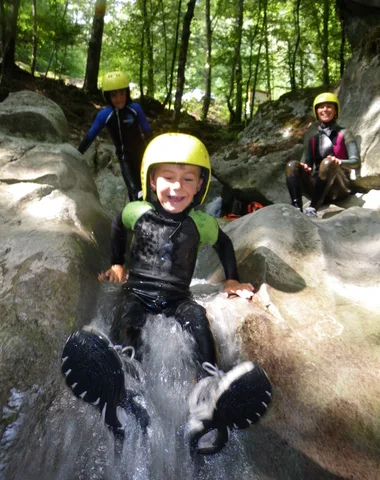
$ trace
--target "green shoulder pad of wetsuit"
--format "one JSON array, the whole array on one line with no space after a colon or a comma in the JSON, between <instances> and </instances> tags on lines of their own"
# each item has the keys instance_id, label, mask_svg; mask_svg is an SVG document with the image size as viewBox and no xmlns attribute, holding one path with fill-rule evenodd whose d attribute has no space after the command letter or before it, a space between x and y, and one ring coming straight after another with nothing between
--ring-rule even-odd
<instances>
[{"instance_id":1,"label":"green shoulder pad of wetsuit","mask_svg":"<svg viewBox=\"0 0 380 480\"><path fill-rule=\"evenodd\" d=\"M123 210L122 215L122 221L124 226L132 230L134 229L134 226L139 218L149 210L154 209L151 203L144 201L136 201L127 204Z\"/></svg>"},{"instance_id":2,"label":"green shoulder pad of wetsuit","mask_svg":"<svg viewBox=\"0 0 380 480\"><path fill-rule=\"evenodd\" d=\"M219 227L216 219L207 213L200 210L191 210L189 215L193 220L197 227L198 231L200 235L200 244L208 244L213 245L217 242L219 231Z\"/></svg>"}]
</instances>

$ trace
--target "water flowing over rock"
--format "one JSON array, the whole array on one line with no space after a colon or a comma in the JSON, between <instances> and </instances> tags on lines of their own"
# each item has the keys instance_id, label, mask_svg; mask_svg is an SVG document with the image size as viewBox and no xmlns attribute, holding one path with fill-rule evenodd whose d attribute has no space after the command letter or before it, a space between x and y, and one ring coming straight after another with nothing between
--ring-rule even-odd
<instances>
[{"instance_id":1,"label":"water flowing over rock","mask_svg":"<svg viewBox=\"0 0 380 480\"><path fill-rule=\"evenodd\" d=\"M271 409L260 423L244 431L234 432L223 453L191 462L183 436L183 424L186 420L186 396L191 386L187 378L182 382L182 355L189 347L173 321L151 323L145 332L159 363L144 365L153 386L151 397L156 403L155 427L147 447L132 423L120 462L115 457L113 440L91 406L73 398L64 387L60 372L60 354L68 333L89 322L107 331L120 286L99 285L95 274L108 264L110 216L102 206L87 161L70 145L59 141L39 143L37 136L23 139L21 130L10 136L9 129L0 127L0 203L1 207L0 288L1 323L0 328L0 405L2 414L0 428L0 479L5 480L26 478L53 479L121 479L127 474L135 480L240 478L244 480L274 479L373 480L380 470L379 294L380 250L380 211L355 207L325 220L312 220L285 204L269 206L224 226L234 243L242 281L253 282L258 293L252 302L225 298L218 293L224 276L213 248L202 248L192 289L198 301L206 307L221 353L221 366L226 369L243 357L262 364L273 382L274 396ZM42 130L54 131L55 123L47 113ZM303 119L307 109L295 101L295 109ZM269 150L278 143L266 131ZM175 386L167 393L167 374ZM65 138L64 127L55 138ZM262 124L271 120L262 116Z\"/></svg>"}]
</instances>

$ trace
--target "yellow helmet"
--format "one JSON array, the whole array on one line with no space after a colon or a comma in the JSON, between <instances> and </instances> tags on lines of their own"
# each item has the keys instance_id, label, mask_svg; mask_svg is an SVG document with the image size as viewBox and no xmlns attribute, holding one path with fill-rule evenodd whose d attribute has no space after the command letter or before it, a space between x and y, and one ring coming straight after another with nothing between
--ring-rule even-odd
<instances>
[{"instance_id":1,"label":"yellow helmet","mask_svg":"<svg viewBox=\"0 0 380 480\"><path fill-rule=\"evenodd\" d=\"M149 197L149 169L154 165L164 163L170 163L194 165L201 167L201 177L203 181L201 189L194 198L193 204L198 205L202 204L206 196L209 186L211 174L211 169L210 158L206 148L200 140L191 135L179 133L166 133L156 137L150 142L145 151L142 162L141 169L141 180L144 201Z\"/></svg>"},{"instance_id":2,"label":"yellow helmet","mask_svg":"<svg viewBox=\"0 0 380 480\"><path fill-rule=\"evenodd\" d=\"M129 80L126 74L120 71L116 71L114 72L108 72L103 75L102 84L102 93L108 92L125 88L129 88Z\"/></svg>"},{"instance_id":3,"label":"yellow helmet","mask_svg":"<svg viewBox=\"0 0 380 480\"><path fill-rule=\"evenodd\" d=\"M319 94L314 100L313 107L313 112L316 119L318 120L317 114L316 112L316 108L319 104L328 102L329 103L334 103L336 106L337 113L336 114L336 118L338 118L340 114L340 104L338 99L335 94L328 92L327 92Z\"/></svg>"}]
</instances>

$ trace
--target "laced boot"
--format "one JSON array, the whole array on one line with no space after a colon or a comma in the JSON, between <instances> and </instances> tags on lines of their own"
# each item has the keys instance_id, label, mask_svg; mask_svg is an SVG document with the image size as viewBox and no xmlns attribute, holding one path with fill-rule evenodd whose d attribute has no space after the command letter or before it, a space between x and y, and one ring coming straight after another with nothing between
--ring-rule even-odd
<instances>
[{"instance_id":1,"label":"laced boot","mask_svg":"<svg viewBox=\"0 0 380 480\"><path fill-rule=\"evenodd\" d=\"M248 360L236 366L227 373L225 373L209 363L205 363L201 366L211 375L197 382L189 398L189 418L186 428L186 435L190 444L191 454L213 454L219 452L227 443L231 428L243 429L258 421L261 416L266 412L272 396L272 388L268 378L263 369Z\"/></svg>"},{"instance_id":2,"label":"laced boot","mask_svg":"<svg viewBox=\"0 0 380 480\"><path fill-rule=\"evenodd\" d=\"M128 414L134 414L145 432L149 422L149 418L143 397L136 387L142 380L142 371L134 357L134 347L127 347L123 349L119 346L114 346L105 334L92 327L84 327L83 329L70 335L63 349L61 369L68 387L73 391L74 395L95 406L102 412L105 422L116 433L122 433L125 428Z\"/></svg>"}]
</instances>

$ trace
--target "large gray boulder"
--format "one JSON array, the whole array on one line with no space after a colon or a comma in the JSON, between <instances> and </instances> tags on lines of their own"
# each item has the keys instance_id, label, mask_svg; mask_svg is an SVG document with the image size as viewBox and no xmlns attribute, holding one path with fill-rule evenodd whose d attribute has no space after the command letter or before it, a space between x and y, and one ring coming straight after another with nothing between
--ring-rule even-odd
<instances>
[{"instance_id":1,"label":"large gray boulder","mask_svg":"<svg viewBox=\"0 0 380 480\"><path fill-rule=\"evenodd\" d=\"M380 21L380 0L340 0L338 4L338 10L344 21L345 32L354 52L353 56L348 63L338 89L342 110L342 123L350 127L356 133L364 163L361 169L357 174L354 182L357 188L366 191L372 188L379 189L380 185L379 177L380 163L380 140L378 134L380 126L380 100L378 95L380 87L380 54L378 38L378 32Z\"/></svg>"},{"instance_id":2,"label":"large gray boulder","mask_svg":"<svg viewBox=\"0 0 380 480\"><path fill-rule=\"evenodd\" d=\"M350 43L354 49L363 48L363 45L367 54L372 55L372 49L376 47L376 41L377 37L376 30L380 23L380 0L340 0L337 4L338 10L341 16L344 20L344 24L345 32Z\"/></svg>"},{"instance_id":3,"label":"large gray boulder","mask_svg":"<svg viewBox=\"0 0 380 480\"><path fill-rule=\"evenodd\" d=\"M58 124L47 120L34 127L33 137L46 139L51 133L54 143L39 143L35 140L16 137L0 133L0 213L1 220L0 237L0 309L1 313L0 332L0 409L2 416L0 424L1 449L5 454L9 446L6 440L10 438L7 427L12 423L21 423L21 412L27 415L23 404L34 391L39 397L49 383L49 387L40 406L50 402L54 391L54 385L61 379L58 375L58 361L63 344L69 332L91 320L98 288L97 273L108 264L110 217L102 208L91 173L81 155L71 145L56 142L66 136L65 125L61 131ZM4 125L10 114L7 109L0 108L0 125ZM10 410L15 394L22 404L17 411ZM51 127L49 135L45 135L47 123ZM21 115L22 107L16 109ZM37 115L45 116L43 111Z\"/></svg>"},{"instance_id":4,"label":"large gray boulder","mask_svg":"<svg viewBox=\"0 0 380 480\"><path fill-rule=\"evenodd\" d=\"M241 199L249 201L256 200L266 205L281 202L288 202L289 195L285 184L285 165L290 160L299 160L302 155L302 139L305 132L313 121L311 105L315 96L320 93L322 89L315 89L307 91L285 94L276 101L266 103L260 106L252 121L240 135L239 141L221 149L212 156L212 164L213 174L225 185L231 189L239 191Z\"/></svg>"},{"instance_id":5,"label":"large gray boulder","mask_svg":"<svg viewBox=\"0 0 380 480\"><path fill-rule=\"evenodd\" d=\"M304 462L304 455L317 466L338 476L333 478L376 479L380 470L380 445L379 441L380 421L379 333L380 311L380 213L369 209L352 208L328 220L310 220L290 206L281 204L265 208L231 223L224 228L234 243L242 281L253 282L258 292L251 304L240 299L224 301L221 307L219 298L207 306L216 332L226 328L226 321L235 323L244 356L262 364L273 382L274 391L272 408L254 436L264 435L261 439L270 451L283 452L283 478L322 478ZM204 249L198 265L197 276L207 278L209 283L217 284L223 280L223 274L212 249ZM261 471L270 471L275 461L270 455L264 459L257 453L257 461ZM288 463L292 463L294 470L287 477ZM293 460L285 460L290 455ZM258 445L259 452L264 453Z\"/></svg>"},{"instance_id":6,"label":"large gray boulder","mask_svg":"<svg viewBox=\"0 0 380 480\"><path fill-rule=\"evenodd\" d=\"M353 182L357 188L366 191L373 189L380 189L380 138L378 133L380 128L380 54L369 61L357 52L348 64L339 86L338 94L341 104L341 124L350 128L355 134L360 148L363 165L357 173Z\"/></svg>"},{"instance_id":7,"label":"large gray boulder","mask_svg":"<svg viewBox=\"0 0 380 480\"><path fill-rule=\"evenodd\" d=\"M68 139L68 126L66 118L63 112L59 106L45 96L29 91L22 91L10 94L0 105L0 131L21 137L37 140L40 142L46 141L54 143L66 142Z\"/></svg>"},{"instance_id":8,"label":"large gray boulder","mask_svg":"<svg viewBox=\"0 0 380 480\"><path fill-rule=\"evenodd\" d=\"M98 191L101 204L104 208L112 217L117 213L121 211L129 200L128 192L123 178L121 174L121 170L117 160L109 164L108 163L108 168L104 168L99 170L95 177L95 183Z\"/></svg>"}]
</instances>

